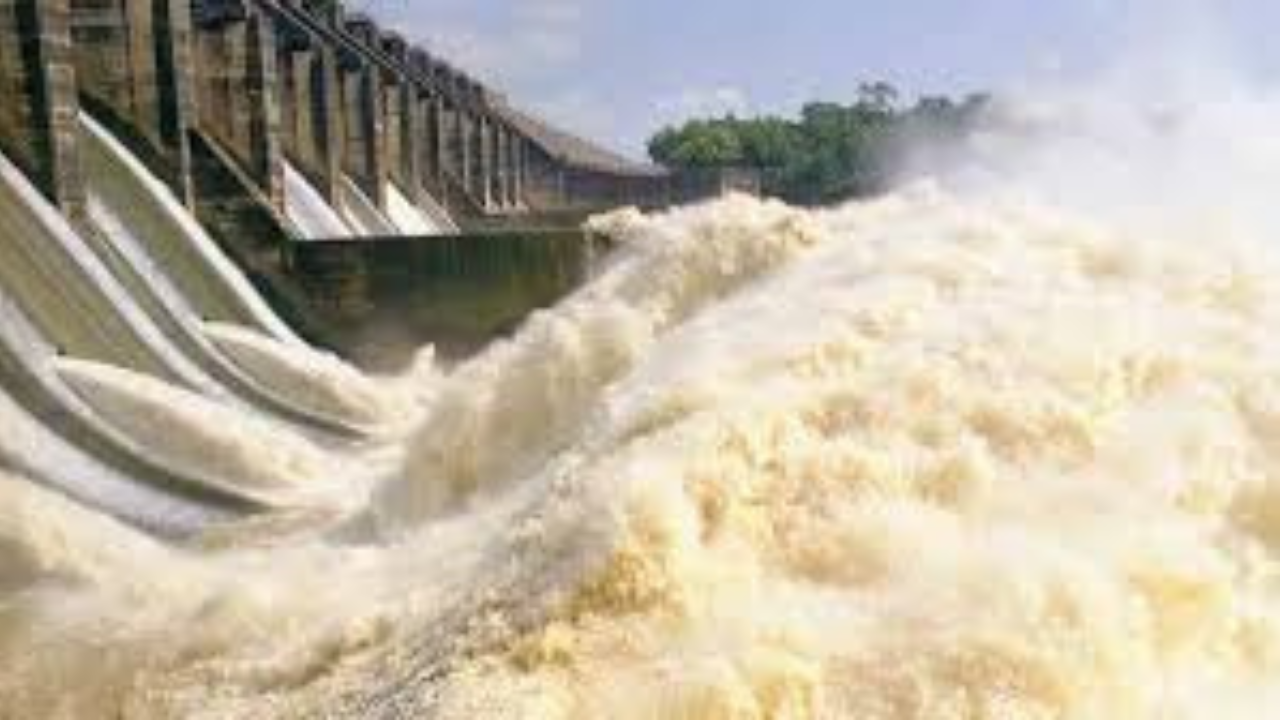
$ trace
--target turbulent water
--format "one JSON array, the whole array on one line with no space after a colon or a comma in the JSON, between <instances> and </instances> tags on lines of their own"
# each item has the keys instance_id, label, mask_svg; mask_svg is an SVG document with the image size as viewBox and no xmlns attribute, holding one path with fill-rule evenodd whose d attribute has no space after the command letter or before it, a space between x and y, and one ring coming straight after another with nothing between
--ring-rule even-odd
<instances>
[{"instance_id":1,"label":"turbulent water","mask_svg":"<svg viewBox=\"0 0 1280 720\"><path fill-rule=\"evenodd\" d=\"M400 469L368 488L302 446L270 443L279 431L210 418L158 386L72 362L63 375L122 418L142 416L201 447L224 447L247 483L268 488L348 481L366 502L335 527L289 534L227 531L186 548L163 545L10 478L0 488L0 717L853 718L872 720L971 718L1270 718L1280 713L1280 328L1280 263L1267 247L1198 225L1129 223L1036 200L1036 193L953 193L926 184L879 200L812 212L741 197L650 216L625 211L593 221L621 245L591 284L478 357L452 370L352 381L354 394L338 395L346 370L317 370L310 396L317 406L379 419L389 393L419 404L413 432L386 438ZM219 342L261 377L298 378L279 351L223 330ZM183 461L212 462L195 449Z\"/></svg>"},{"instance_id":2,"label":"turbulent water","mask_svg":"<svg viewBox=\"0 0 1280 720\"><path fill-rule=\"evenodd\" d=\"M377 383L334 355L286 344L237 326L207 322L204 333L234 362L265 386L286 397L293 406L355 426L377 428L398 425L414 414L413 396L406 396L398 387Z\"/></svg>"}]
</instances>

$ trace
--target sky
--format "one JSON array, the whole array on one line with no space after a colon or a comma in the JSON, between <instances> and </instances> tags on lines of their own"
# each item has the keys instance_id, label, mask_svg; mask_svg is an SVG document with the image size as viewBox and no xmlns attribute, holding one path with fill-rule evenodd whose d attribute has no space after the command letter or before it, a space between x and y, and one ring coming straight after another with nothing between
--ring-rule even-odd
<instances>
[{"instance_id":1,"label":"sky","mask_svg":"<svg viewBox=\"0 0 1280 720\"><path fill-rule=\"evenodd\" d=\"M1014 90L1050 80L1087 77L1111 68L1140 52L1150 56L1210 55L1260 83L1280 78L1280 2L1273 0L582 0L349 0L348 6L366 11L550 121L635 157L642 156L646 139L659 127L699 115L793 113L808 100L851 101L860 83L886 79L907 95Z\"/></svg>"}]
</instances>

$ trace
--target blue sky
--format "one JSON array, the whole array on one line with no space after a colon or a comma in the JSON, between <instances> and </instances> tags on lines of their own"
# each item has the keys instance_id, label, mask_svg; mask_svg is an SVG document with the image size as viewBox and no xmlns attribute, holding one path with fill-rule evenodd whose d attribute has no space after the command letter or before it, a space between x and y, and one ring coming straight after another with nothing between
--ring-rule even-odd
<instances>
[{"instance_id":1,"label":"blue sky","mask_svg":"<svg viewBox=\"0 0 1280 720\"><path fill-rule=\"evenodd\" d=\"M1082 78L1121 62L1141 47L1146 54L1186 53L1189 43L1264 83L1280 75L1280 3L1275 0L736 0L350 0L349 5L365 9L549 119L633 155L641 154L645 138L663 124L710 113L793 112L805 99L849 100L860 82L885 78L910 94L1010 88L1059 77Z\"/></svg>"}]
</instances>

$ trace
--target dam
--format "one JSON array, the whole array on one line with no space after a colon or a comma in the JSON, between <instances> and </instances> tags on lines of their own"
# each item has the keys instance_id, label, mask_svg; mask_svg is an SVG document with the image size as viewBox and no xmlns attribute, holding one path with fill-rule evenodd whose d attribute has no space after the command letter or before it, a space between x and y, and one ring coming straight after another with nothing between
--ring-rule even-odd
<instances>
[{"instance_id":1,"label":"dam","mask_svg":"<svg viewBox=\"0 0 1280 720\"><path fill-rule=\"evenodd\" d=\"M0 7L0 141L4 219L0 286L5 308L6 403L23 432L5 433L4 457L17 469L115 515L166 531L191 532L203 521L271 504L217 470L186 465L103 398L102 379L69 359L125 369L217 404L225 404L322 444L362 445L369 439L371 417L333 388L356 372L308 342L339 350L369 366L401 368L427 338L448 354L470 353L489 339L510 332L532 309L548 306L582 282L604 246L579 227L588 214L625 204L652 207L675 202L677 184L665 170L629 161L541 122L451 65L334 2L22 0ZM281 371L277 362L289 349L314 355L315 367ZM156 494L154 504L127 500Z\"/></svg>"},{"instance_id":2,"label":"dam","mask_svg":"<svg viewBox=\"0 0 1280 720\"><path fill-rule=\"evenodd\" d=\"M752 196L742 175L695 177L629 161L515 108L498 92L337 2L317 0L0 0L0 718L281 718L1017 720L1123 718L1262 720L1280 715L1280 269L1273 196L1280 146L1251 132L1280 123L1280 102L1235 98L1174 116L1087 93L1009 103L954 171L870 198L810 210Z\"/></svg>"},{"instance_id":3,"label":"dam","mask_svg":"<svg viewBox=\"0 0 1280 720\"><path fill-rule=\"evenodd\" d=\"M16 3L6 11L6 113L0 124L0 149L73 224L100 225L109 209L115 228L146 224L133 240L161 253L158 264L190 268L193 250L160 238L180 230L212 240L304 337L348 352L365 324L379 325L400 312L374 299L394 294L379 286L382 249L394 256L389 238L419 238L417 253L433 254L431 238L442 237L440 256L484 255L472 265L492 264L494 247L519 237L525 264L549 246L540 239L576 232L583 218L619 206L661 207L707 194L664 169L630 161L514 108L502 94L336 2L100 2L81 0L67 3ZM177 206L196 219L171 220L90 191L88 172L124 177L132 187L106 191L163 194L169 217ZM584 260L564 255L571 243L551 243L545 262L557 273ZM371 246L354 253L334 249L358 239ZM520 299L526 310L547 298Z\"/></svg>"}]
</instances>

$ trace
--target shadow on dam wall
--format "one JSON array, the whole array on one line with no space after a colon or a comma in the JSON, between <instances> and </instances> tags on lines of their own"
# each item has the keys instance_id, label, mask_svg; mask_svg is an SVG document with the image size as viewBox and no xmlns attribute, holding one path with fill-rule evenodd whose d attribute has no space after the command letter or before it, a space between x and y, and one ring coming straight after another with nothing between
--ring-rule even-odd
<instances>
[{"instance_id":1,"label":"shadow on dam wall","mask_svg":"<svg viewBox=\"0 0 1280 720\"><path fill-rule=\"evenodd\" d=\"M368 369L387 370L403 367L422 344L434 343L440 356L449 360L467 356L492 340L508 334L535 310L550 306L584 283L595 261L607 249L607 240L576 229L517 231L509 230L442 236L345 239L299 242L286 246L284 262L290 274L297 278L313 305L325 309L323 326L310 330L314 340L342 352Z\"/></svg>"}]
</instances>

